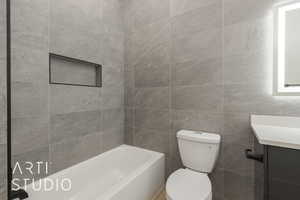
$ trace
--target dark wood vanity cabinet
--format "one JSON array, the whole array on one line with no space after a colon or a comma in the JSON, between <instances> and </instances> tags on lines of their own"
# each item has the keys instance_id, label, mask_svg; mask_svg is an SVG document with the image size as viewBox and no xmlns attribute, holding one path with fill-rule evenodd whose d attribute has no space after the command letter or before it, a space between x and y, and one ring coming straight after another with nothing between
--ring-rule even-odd
<instances>
[{"instance_id":1,"label":"dark wood vanity cabinet","mask_svg":"<svg viewBox=\"0 0 300 200\"><path fill-rule=\"evenodd\" d=\"M264 146L264 169L265 177L264 200L300 200L300 150L290 149L271 146Z\"/></svg>"}]
</instances>

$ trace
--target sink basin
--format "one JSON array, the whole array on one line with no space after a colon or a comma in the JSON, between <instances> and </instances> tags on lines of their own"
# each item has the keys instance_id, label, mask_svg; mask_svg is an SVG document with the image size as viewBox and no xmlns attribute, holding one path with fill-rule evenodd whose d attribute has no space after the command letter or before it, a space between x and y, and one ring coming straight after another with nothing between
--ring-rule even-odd
<instances>
[{"instance_id":1,"label":"sink basin","mask_svg":"<svg viewBox=\"0 0 300 200\"><path fill-rule=\"evenodd\" d=\"M251 126L260 144L287 148L296 149L300 149L300 117L273 116L267 115L251 115Z\"/></svg>"}]
</instances>

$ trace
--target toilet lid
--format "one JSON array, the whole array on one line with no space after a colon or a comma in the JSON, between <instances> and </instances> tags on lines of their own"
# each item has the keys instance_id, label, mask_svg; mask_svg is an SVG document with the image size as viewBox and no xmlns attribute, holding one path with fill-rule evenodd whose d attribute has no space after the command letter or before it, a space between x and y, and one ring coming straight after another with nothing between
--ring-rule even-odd
<instances>
[{"instance_id":1,"label":"toilet lid","mask_svg":"<svg viewBox=\"0 0 300 200\"><path fill-rule=\"evenodd\" d=\"M188 169L179 169L171 174L167 181L166 186L166 192L169 198L173 200L204 200L208 199L211 194L211 183L207 175L207 174L192 171Z\"/></svg>"}]
</instances>

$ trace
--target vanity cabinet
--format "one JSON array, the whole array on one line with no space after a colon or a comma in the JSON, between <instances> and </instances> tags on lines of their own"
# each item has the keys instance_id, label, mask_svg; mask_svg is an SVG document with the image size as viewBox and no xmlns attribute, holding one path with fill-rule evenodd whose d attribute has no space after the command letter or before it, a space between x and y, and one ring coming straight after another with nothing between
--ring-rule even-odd
<instances>
[{"instance_id":1,"label":"vanity cabinet","mask_svg":"<svg viewBox=\"0 0 300 200\"><path fill-rule=\"evenodd\" d=\"M291 149L265 145L264 148L264 159L265 181L264 196L264 200L296 200L300 199L300 150Z\"/></svg>"},{"instance_id":2,"label":"vanity cabinet","mask_svg":"<svg viewBox=\"0 0 300 200\"><path fill-rule=\"evenodd\" d=\"M255 153L246 149L246 157L261 162L263 162L264 168L263 167L264 175L264 200L300 200L300 117L275 116L257 115L251 115L251 126L259 144L255 149ZM259 195L260 199L261 195Z\"/></svg>"}]
</instances>

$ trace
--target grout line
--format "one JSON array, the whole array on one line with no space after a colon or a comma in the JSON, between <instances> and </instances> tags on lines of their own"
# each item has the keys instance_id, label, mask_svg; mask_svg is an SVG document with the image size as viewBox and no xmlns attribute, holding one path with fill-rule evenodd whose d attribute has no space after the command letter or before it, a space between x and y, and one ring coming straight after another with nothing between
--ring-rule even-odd
<instances>
[{"instance_id":1,"label":"grout line","mask_svg":"<svg viewBox=\"0 0 300 200\"><path fill-rule=\"evenodd\" d=\"M222 117L223 115L222 124L220 130L222 135L223 135L224 127L224 115L225 97L225 85L224 74L225 70L224 59L225 52L224 54L225 40L225 33L224 35L225 29L225 7L224 9L225 5L224 1L226 0L221 0L222 2L221 9L222 23L221 27L222 41L222 49L221 47L222 55L221 59L222 75L222 94Z\"/></svg>"},{"instance_id":2,"label":"grout line","mask_svg":"<svg viewBox=\"0 0 300 200\"><path fill-rule=\"evenodd\" d=\"M50 127L51 113L51 108L50 104L51 98L50 99L51 91L51 86L52 85L48 84L48 100L47 104L48 108L48 112L47 116L48 120L48 140L49 144L48 145L48 159L49 168L48 175L52 174L53 169L53 165L52 160L53 162L53 156L51 150L53 148L51 140L51 131ZM50 40L50 34L51 16L50 18L51 13L50 0L48 0L48 22L49 20L48 29L48 52L50 52L50 45L51 41ZM51 62L50 61L50 57L48 55L48 59L49 59L47 63ZM49 79L48 82L50 81ZM48 67L50 67L49 65ZM49 74L49 71L48 72Z\"/></svg>"},{"instance_id":3,"label":"grout line","mask_svg":"<svg viewBox=\"0 0 300 200\"><path fill-rule=\"evenodd\" d=\"M177 16L172 16L171 11L172 10L171 5L172 7L171 2L173 1L170 1L169 6L169 11L170 9L169 16L168 24L169 28L169 41L168 45L169 61L169 104L169 119L170 127L168 140L168 144L169 162L171 162L167 165L170 167L166 170L169 170L165 173L171 173L172 168L172 162L170 161L174 160L170 157L174 156L173 147L173 141L172 143L174 132L173 134L174 129L173 118L173 113L172 102L175 100L172 98L173 90L173 86L174 88L173 82L173 78L174 78L172 73L173 67L173 56L172 51L173 45L172 20Z\"/></svg>"}]
</instances>

